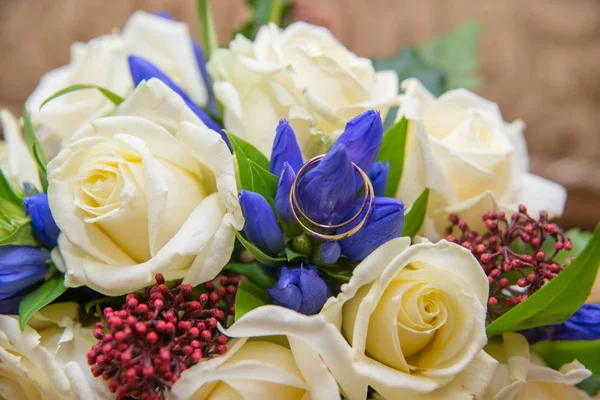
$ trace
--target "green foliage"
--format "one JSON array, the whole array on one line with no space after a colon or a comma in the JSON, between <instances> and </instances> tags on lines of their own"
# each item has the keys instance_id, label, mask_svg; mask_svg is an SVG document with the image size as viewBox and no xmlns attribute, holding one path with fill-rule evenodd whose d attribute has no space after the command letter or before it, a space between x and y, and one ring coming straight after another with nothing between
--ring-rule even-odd
<instances>
[{"instance_id":1,"label":"green foliage","mask_svg":"<svg viewBox=\"0 0 600 400\"><path fill-rule=\"evenodd\" d=\"M596 228L592 238L576 259L555 278L527 299L504 314L487 327L487 337L492 337L505 332L522 330L540 326L559 324L565 321L583 305L589 296L600 264L600 223Z\"/></svg>"},{"instance_id":2,"label":"green foliage","mask_svg":"<svg viewBox=\"0 0 600 400\"><path fill-rule=\"evenodd\" d=\"M389 162L390 166L388 174L388 182L386 192L386 197L395 197L398 188L402 177L404 163L408 124L407 119L403 118L384 133L383 139L381 148L378 155L377 160L384 163Z\"/></svg>"},{"instance_id":3,"label":"green foliage","mask_svg":"<svg viewBox=\"0 0 600 400\"><path fill-rule=\"evenodd\" d=\"M44 100L40 106L40 110L45 105L52 100L62 96L69 93L82 90L87 90L92 89L97 90L101 93L116 106L122 103L124 100L122 97L107 89L96 85L82 84L75 84L77 85L72 85L58 91L50 96Z\"/></svg>"},{"instance_id":4,"label":"green foliage","mask_svg":"<svg viewBox=\"0 0 600 400\"><path fill-rule=\"evenodd\" d=\"M23 111L23 139L31 154L36 162L40 180L44 192L47 191L48 183L47 179L46 166L48 159L46 154L42 146L39 142L36 135L28 112L24 106Z\"/></svg>"},{"instance_id":5,"label":"green foliage","mask_svg":"<svg viewBox=\"0 0 600 400\"><path fill-rule=\"evenodd\" d=\"M245 264L241 263L231 263L227 264L224 268L225 271L233 271L240 274L247 276L250 281L262 288L268 288L272 287L275 283L275 279L264 271L263 267L257 262Z\"/></svg>"},{"instance_id":6,"label":"green foliage","mask_svg":"<svg viewBox=\"0 0 600 400\"><path fill-rule=\"evenodd\" d=\"M290 0L248 0L248 5L250 9L251 15L246 24L237 31L250 39L253 39L259 27L272 22L280 26L285 25L282 20L285 15L289 14L293 6Z\"/></svg>"},{"instance_id":7,"label":"green foliage","mask_svg":"<svg viewBox=\"0 0 600 400\"><path fill-rule=\"evenodd\" d=\"M252 310L263 305L269 304L269 296L266 290L256 285L249 280L245 280L239 284L235 300L235 319L236 321L243 317L247 313Z\"/></svg>"},{"instance_id":8,"label":"green foliage","mask_svg":"<svg viewBox=\"0 0 600 400\"><path fill-rule=\"evenodd\" d=\"M245 248L253 254L257 261L264 265L271 266L279 266L288 259L284 257L272 257L268 255L261 250L256 246L245 238L241 232L235 231L238 239Z\"/></svg>"},{"instance_id":9,"label":"green foliage","mask_svg":"<svg viewBox=\"0 0 600 400\"><path fill-rule=\"evenodd\" d=\"M460 25L446 34L436 38L429 43L414 47L403 48L396 54L390 57L373 58L373 63L376 70L395 70L398 74L400 81L412 77L419 79L430 92L437 96L446 91L457 88L478 89L481 85L481 79L476 75L479 64L477 53L477 47L482 30L481 23L472 21Z\"/></svg>"},{"instance_id":10,"label":"green foliage","mask_svg":"<svg viewBox=\"0 0 600 400\"><path fill-rule=\"evenodd\" d=\"M204 52L206 60L209 60L213 53L218 47L218 41L214 24L209 0L197 0L197 9L201 42Z\"/></svg>"},{"instance_id":11,"label":"green foliage","mask_svg":"<svg viewBox=\"0 0 600 400\"><path fill-rule=\"evenodd\" d=\"M9 179L5 176L3 171L0 169L0 198L9 202L16 206L21 207L24 199L24 191L18 187L13 185Z\"/></svg>"},{"instance_id":12,"label":"green foliage","mask_svg":"<svg viewBox=\"0 0 600 400\"><path fill-rule=\"evenodd\" d=\"M55 300L66 291L64 284L64 274L56 274L46 281L39 287L35 290L27 294L20 302L19 307L20 326L22 331L24 330L27 323L30 318L41 309Z\"/></svg>"},{"instance_id":13,"label":"green foliage","mask_svg":"<svg viewBox=\"0 0 600 400\"><path fill-rule=\"evenodd\" d=\"M414 237L420 229L424 220L427 208L429 194L429 190L427 187L418 197L413 204L409 210L405 215L402 236Z\"/></svg>"},{"instance_id":14,"label":"green foliage","mask_svg":"<svg viewBox=\"0 0 600 400\"><path fill-rule=\"evenodd\" d=\"M264 155L251 144L231 133L226 131L227 134L233 148L237 163L238 180L239 188L255 192L261 194L273 208L274 206L274 200L276 193L279 179L268 171L269 167L269 162Z\"/></svg>"},{"instance_id":15,"label":"green foliage","mask_svg":"<svg viewBox=\"0 0 600 400\"><path fill-rule=\"evenodd\" d=\"M24 209L21 205L17 205L3 198L0 198L0 245L11 245L34 246L39 246L39 242L35 238L31 225L29 217L25 216Z\"/></svg>"}]
</instances>

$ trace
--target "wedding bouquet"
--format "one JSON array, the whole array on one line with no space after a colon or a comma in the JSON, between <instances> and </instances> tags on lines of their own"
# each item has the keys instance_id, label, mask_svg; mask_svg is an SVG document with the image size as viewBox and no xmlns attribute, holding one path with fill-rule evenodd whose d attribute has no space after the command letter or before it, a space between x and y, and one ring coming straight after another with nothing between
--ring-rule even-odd
<instances>
[{"instance_id":1,"label":"wedding bouquet","mask_svg":"<svg viewBox=\"0 0 600 400\"><path fill-rule=\"evenodd\" d=\"M325 27L293 22L280 1L256 2L255 18L224 48L218 48L207 1L198 1L203 46L191 38L188 27L164 13L135 12L122 31L73 45L70 64L47 73L26 103L21 120L2 110L4 135L0 195L0 397L8 399L388 399L587 399L600 387L600 305L586 304L600 263L600 232L564 231L550 219L561 214L566 198L565 188L529 173L522 121L505 122L497 105L467 90L444 87L441 73L405 72L412 77L399 83L399 71L374 69L391 61L360 58L342 46ZM404 52L424 64L429 53L423 48Z\"/></svg>"}]
</instances>

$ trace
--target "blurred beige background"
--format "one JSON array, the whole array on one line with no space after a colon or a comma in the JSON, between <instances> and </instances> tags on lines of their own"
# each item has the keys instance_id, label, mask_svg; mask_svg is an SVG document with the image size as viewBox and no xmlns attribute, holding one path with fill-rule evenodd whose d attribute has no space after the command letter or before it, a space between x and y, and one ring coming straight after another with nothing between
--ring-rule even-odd
<instances>
[{"instance_id":1,"label":"blurred beige background","mask_svg":"<svg viewBox=\"0 0 600 400\"><path fill-rule=\"evenodd\" d=\"M298 0L303 4L312 6L314 13L328 18L335 35L353 51L362 56L390 55L401 47L425 41L449 30L458 23L474 18L483 21L484 31L480 45L481 73L485 84L479 93L500 104L507 120L521 118L527 123L527 139L531 154L531 165L534 172L559 182L569 188L569 198L563 223L568 226L578 225L591 230L600 219L600 0L509 0L484 2L476 0ZM66 63L69 57L69 45L75 41L84 41L122 26L136 8L151 11L166 9L179 19L188 22L197 36L194 0L0 0L0 106L6 106L17 112L44 72ZM226 45L234 28L242 23L247 13L244 0L214 0L212 4L221 43Z\"/></svg>"}]
</instances>

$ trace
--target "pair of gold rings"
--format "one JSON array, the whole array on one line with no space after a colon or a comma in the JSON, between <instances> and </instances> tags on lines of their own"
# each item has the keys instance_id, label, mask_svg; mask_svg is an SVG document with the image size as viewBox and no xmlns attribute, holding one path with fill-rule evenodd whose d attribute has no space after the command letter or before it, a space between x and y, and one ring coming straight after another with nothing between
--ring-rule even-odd
<instances>
[{"instance_id":1,"label":"pair of gold rings","mask_svg":"<svg viewBox=\"0 0 600 400\"><path fill-rule=\"evenodd\" d=\"M365 172L356 164L352 163L354 168L358 171L362 178L364 186L363 200L359 209L350 219L339 224L329 225L319 223L313 220L304 213L298 201L297 194L297 187L302 177L311 169L323 159L324 155L320 155L311 159L298 171L290 191L290 195L289 199L292 213L295 219L301 227L315 237L327 241L338 241L350 237L359 231L364 225L371 211L374 197L374 191L370 180ZM357 225L348 231L340 234L330 234L317 232L316 229L324 230L326 231L339 229L349 225L359 218L365 209L367 209L362 218Z\"/></svg>"}]
</instances>

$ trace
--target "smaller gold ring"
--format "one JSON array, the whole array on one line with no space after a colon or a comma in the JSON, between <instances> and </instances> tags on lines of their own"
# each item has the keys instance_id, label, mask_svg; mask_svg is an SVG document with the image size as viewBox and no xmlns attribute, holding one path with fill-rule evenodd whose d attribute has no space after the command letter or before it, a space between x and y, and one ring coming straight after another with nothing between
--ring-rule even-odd
<instances>
[{"instance_id":1,"label":"smaller gold ring","mask_svg":"<svg viewBox=\"0 0 600 400\"><path fill-rule=\"evenodd\" d=\"M353 162L353 167L357 170L363 179L364 189L363 201L358 211L348 220L339 224L331 225L319 224L308 217L302 210L298 202L296 191L297 186L302 176L306 173L309 168L320 161L325 155L321 155L309 160L298 172L290 190L290 202L291 210L295 220L300 224L302 228L317 238L327 241L335 241L344 239L353 235L359 231L365 224L371 210L374 198L374 190L369 178L363 170ZM320 228L327 229L337 229L348 225L357 219L367 206L368 201L368 209L364 216L358 224L347 232L332 235L320 233L315 231L306 225L302 220L303 218L313 225Z\"/></svg>"}]
</instances>

